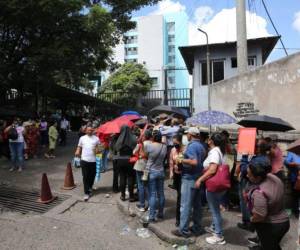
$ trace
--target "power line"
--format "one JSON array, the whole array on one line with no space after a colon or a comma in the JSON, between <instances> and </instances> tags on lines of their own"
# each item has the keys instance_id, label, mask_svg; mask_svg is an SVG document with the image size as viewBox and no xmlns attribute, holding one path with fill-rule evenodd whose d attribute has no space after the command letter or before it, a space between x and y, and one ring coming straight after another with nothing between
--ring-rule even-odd
<instances>
[{"instance_id":1,"label":"power line","mask_svg":"<svg viewBox=\"0 0 300 250\"><path fill-rule=\"evenodd\" d=\"M261 0L265 10L270 21L276 33L280 38L279 37L282 46L284 50L286 55L288 56L288 53L284 45L281 37L275 26L273 21L268 10L264 0Z\"/></svg>"}]
</instances>

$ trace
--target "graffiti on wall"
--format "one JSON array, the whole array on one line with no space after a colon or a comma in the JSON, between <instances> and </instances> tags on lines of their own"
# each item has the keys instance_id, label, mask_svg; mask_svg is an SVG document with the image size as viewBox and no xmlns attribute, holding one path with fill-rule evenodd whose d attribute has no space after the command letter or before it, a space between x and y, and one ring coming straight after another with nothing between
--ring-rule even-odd
<instances>
[{"instance_id":1,"label":"graffiti on wall","mask_svg":"<svg viewBox=\"0 0 300 250\"><path fill-rule=\"evenodd\" d=\"M241 103L237 103L237 105L236 109L233 113L236 118L242 118L246 117L250 115L255 115L259 114L259 110L255 108L255 106L253 102L239 102Z\"/></svg>"}]
</instances>

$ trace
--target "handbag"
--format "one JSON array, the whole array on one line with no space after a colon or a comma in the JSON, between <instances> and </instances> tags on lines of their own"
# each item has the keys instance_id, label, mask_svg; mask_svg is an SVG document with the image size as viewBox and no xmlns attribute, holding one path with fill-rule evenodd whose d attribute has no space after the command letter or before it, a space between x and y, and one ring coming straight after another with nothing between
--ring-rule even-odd
<instances>
[{"instance_id":1,"label":"handbag","mask_svg":"<svg viewBox=\"0 0 300 250\"><path fill-rule=\"evenodd\" d=\"M206 186L207 191L212 192L220 192L228 189L231 187L230 176L230 172L229 167L228 165L223 163L223 160L222 163L218 165L216 173L213 176L206 180L205 184Z\"/></svg>"},{"instance_id":2,"label":"handbag","mask_svg":"<svg viewBox=\"0 0 300 250\"><path fill-rule=\"evenodd\" d=\"M294 185L294 190L299 191L300 191L300 177L299 172L298 172L296 181Z\"/></svg>"},{"instance_id":3,"label":"handbag","mask_svg":"<svg viewBox=\"0 0 300 250\"><path fill-rule=\"evenodd\" d=\"M129 158L129 163L134 164L139 160L139 157L141 146L140 144L136 145L139 147L138 150L136 150L134 154Z\"/></svg>"}]
</instances>

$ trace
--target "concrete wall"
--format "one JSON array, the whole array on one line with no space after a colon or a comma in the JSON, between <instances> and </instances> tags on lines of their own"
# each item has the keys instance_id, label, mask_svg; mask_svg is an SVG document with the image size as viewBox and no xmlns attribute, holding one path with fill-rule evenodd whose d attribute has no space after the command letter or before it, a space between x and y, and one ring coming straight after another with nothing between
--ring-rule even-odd
<instances>
[{"instance_id":1,"label":"concrete wall","mask_svg":"<svg viewBox=\"0 0 300 250\"><path fill-rule=\"evenodd\" d=\"M298 130L300 130L300 53L297 53L290 56L260 67L253 71L248 73L215 83L211 89L211 106L213 110L217 110L225 112L240 119L247 114L256 113L278 117L279 117L289 122Z\"/></svg>"}]
</instances>

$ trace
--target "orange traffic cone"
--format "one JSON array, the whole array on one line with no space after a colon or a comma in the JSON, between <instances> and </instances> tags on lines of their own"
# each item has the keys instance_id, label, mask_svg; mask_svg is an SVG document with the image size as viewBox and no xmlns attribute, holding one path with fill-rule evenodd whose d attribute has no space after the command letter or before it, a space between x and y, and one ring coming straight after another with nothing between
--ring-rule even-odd
<instances>
[{"instance_id":1,"label":"orange traffic cone","mask_svg":"<svg viewBox=\"0 0 300 250\"><path fill-rule=\"evenodd\" d=\"M64 186L61 188L65 190L70 190L75 188L76 186L74 182L74 179L72 169L70 161L67 165L65 177L64 182Z\"/></svg>"},{"instance_id":2,"label":"orange traffic cone","mask_svg":"<svg viewBox=\"0 0 300 250\"><path fill-rule=\"evenodd\" d=\"M46 173L43 173L42 179L41 190L41 194L39 200L38 198L38 202L46 204L52 202L56 197L53 196L49 185L48 180Z\"/></svg>"}]
</instances>

